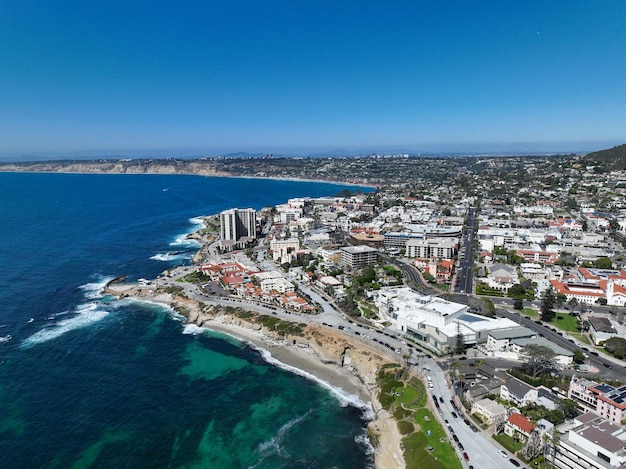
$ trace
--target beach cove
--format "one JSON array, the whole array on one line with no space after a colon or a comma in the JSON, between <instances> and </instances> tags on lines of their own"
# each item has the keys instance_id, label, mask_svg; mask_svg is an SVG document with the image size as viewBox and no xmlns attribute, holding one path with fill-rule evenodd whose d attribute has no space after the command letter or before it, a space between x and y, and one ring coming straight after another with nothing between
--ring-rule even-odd
<instances>
[{"instance_id":1,"label":"beach cove","mask_svg":"<svg viewBox=\"0 0 626 469\"><path fill-rule=\"evenodd\" d=\"M374 443L374 461L376 469L405 468L401 443L402 438L393 415L383 409L378 399L379 392L377 375L382 366L393 362L373 349L355 340L346 333L317 325L292 322L304 326L298 334L281 333L264 326L259 320L260 314L249 314L244 307L238 308L209 305L180 292L173 293L164 280L154 279L150 285L113 282L105 287L105 292L115 296L164 305L185 317L188 327L205 328L226 333L260 350L270 363L284 367L289 371L313 380L337 394L340 400L353 405L370 407L371 417L367 432ZM188 271L188 267L179 267L168 271L168 278L181 278ZM307 319L302 315L297 318L302 321Z\"/></svg>"}]
</instances>

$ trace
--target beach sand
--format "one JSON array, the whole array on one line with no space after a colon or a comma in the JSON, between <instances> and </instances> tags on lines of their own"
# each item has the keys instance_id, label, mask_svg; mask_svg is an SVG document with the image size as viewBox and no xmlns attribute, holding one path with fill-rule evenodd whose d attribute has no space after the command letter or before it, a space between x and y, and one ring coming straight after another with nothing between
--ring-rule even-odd
<instances>
[{"instance_id":1,"label":"beach sand","mask_svg":"<svg viewBox=\"0 0 626 469\"><path fill-rule=\"evenodd\" d=\"M225 333L244 341L259 349L267 351L273 359L294 368L294 372L303 371L336 389L340 389L344 396L360 400L363 404L370 404L373 411L373 419L368 426L368 431L376 443L374 456L375 468L380 469L401 469L405 467L401 443L402 437L393 416L382 408L377 398L379 393L376 381L378 371L382 365L391 361L341 331L314 325L307 326L306 337L282 338L263 330L259 325L228 314L205 314L196 300L175 298L170 294L156 292L154 286L148 287L122 283L116 283L105 288L107 292L114 295L159 303L169 307L176 311L185 311L188 323Z\"/></svg>"}]
</instances>

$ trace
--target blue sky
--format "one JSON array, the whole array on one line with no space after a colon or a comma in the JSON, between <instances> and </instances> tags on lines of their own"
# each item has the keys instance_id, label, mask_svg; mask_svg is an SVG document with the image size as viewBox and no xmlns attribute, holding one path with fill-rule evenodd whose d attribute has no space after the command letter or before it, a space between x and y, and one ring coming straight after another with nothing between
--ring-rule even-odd
<instances>
[{"instance_id":1,"label":"blue sky","mask_svg":"<svg viewBox=\"0 0 626 469\"><path fill-rule=\"evenodd\" d=\"M310 154L330 149L427 152L432 151L585 151L626 142L626 3L622 1L389 1L136 1L0 0L0 157L4 159L111 154L168 156L209 155L236 151Z\"/></svg>"}]
</instances>

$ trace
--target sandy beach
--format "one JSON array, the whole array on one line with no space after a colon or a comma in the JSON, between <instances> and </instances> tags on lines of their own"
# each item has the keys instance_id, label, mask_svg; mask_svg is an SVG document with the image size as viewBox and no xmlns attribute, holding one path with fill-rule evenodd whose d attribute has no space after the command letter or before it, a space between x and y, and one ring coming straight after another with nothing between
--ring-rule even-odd
<instances>
[{"instance_id":1,"label":"sandy beach","mask_svg":"<svg viewBox=\"0 0 626 469\"><path fill-rule=\"evenodd\" d=\"M187 323L225 333L270 354L269 361L275 360L288 367L294 367L290 371L315 379L322 385L330 388L341 399L363 408L373 419L368 426L368 432L376 444L374 448L375 468L380 469L405 468L401 443L401 436L393 416L381 408L378 398L377 373L382 365L389 363L389 359L340 331L312 324L307 325L303 336L280 336L253 321L242 319L219 307L212 307L209 311L197 301L186 297L174 296L157 287L123 283L112 283L105 288L108 293L127 298L133 298L163 304L184 315L187 319Z\"/></svg>"}]
</instances>

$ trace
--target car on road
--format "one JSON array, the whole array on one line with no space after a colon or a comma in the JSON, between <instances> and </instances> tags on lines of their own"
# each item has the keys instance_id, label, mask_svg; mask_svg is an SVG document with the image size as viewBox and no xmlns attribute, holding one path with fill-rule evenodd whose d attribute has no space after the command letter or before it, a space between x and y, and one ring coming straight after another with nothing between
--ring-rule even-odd
<instances>
[{"instance_id":1,"label":"car on road","mask_svg":"<svg viewBox=\"0 0 626 469\"><path fill-rule=\"evenodd\" d=\"M520 463L516 460L512 458L508 460L515 466L518 467L520 466Z\"/></svg>"},{"instance_id":2,"label":"car on road","mask_svg":"<svg viewBox=\"0 0 626 469\"><path fill-rule=\"evenodd\" d=\"M439 399L440 403L444 403L444 401L443 397L439 397Z\"/></svg>"},{"instance_id":3,"label":"car on road","mask_svg":"<svg viewBox=\"0 0 626 469\"><path fill-rule=\"evenodd\" d=\"M452 417L457 418L458 418L457 414L453 411L451 413Z\"/></svg>"},{"instance_id":4,"label":"car on road","mask_svg":"<svg viewBox=\"0 0 626 469\"><path fill-rule=\"evenodd\" d=\"M612 368L612 366L608 363L603 363L604 367L608 368Z\"/></svg>"},{"instance_id":5,"label":"car on road","mask_svg":"<svg viewBox=\"0 0 626 469\"><path fill-rule=\"evenodd\" d=\"M503 450L499 450L499 454L503 457L506 457L504 458L508 457L508 454Z\"/></svg>"}]
</instances>

